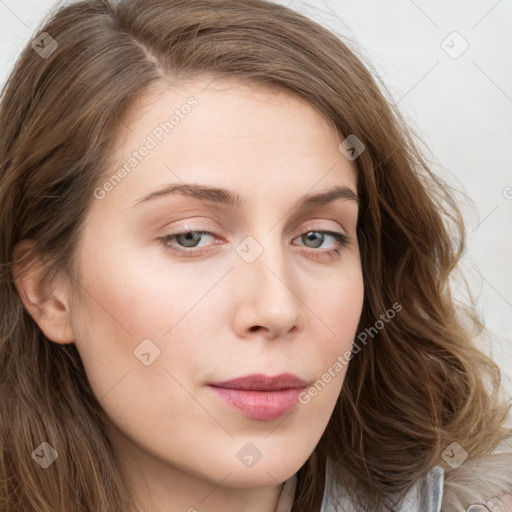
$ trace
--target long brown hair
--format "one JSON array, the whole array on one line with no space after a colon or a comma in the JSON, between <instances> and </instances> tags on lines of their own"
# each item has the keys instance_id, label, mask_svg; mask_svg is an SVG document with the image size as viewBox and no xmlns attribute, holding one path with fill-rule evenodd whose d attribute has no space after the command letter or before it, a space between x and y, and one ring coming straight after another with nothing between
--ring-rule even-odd
<instances>
[{"instance_id":1,"label":"long brown hair","mask_svg":"<svg viewBox=\"0 0 512 512\"><path fill-rule=\"evenodd\" d=\"M73 276L73 263L83 221L100 176L108 171L122 112L152 85L163 80L170 84L204 75L233 78L288 90L315 106L343 137L355 135L366 147L356 161L361 205L358 230L366 296L359 331L370 328L395 302L403 309L382 329L373 329L371 338L351 360L341 393L325 433L305 465L299 471L293 512L319 512L328 460L332 461L334 479L343 484L365 509L383 507L388 492L401 492L436 464L450 470L440 453L455 440L474 458L491 452L499 442L512 436L503 425L510 406L500 400L500 369L475 347L472 340L484 329L473 307L459 308L450 292L450 277L464 249L464 225L452 191L432 172L413 133L349 43L292 10L263 0L127 0L115 3L104 0L83 0L59 9L37 29L34 45L26 45L2 91L0 110L0 380L0 508L5 512L93 511L136 510L104 426L102 410L89 385L75 344L60 345L47 339L24 308L13 278L13 250L21 240L32 239L50 277L62 269ZM41 472L29 455L44 440L58 451L58 463Z\"/></svg>"}]
</instances>

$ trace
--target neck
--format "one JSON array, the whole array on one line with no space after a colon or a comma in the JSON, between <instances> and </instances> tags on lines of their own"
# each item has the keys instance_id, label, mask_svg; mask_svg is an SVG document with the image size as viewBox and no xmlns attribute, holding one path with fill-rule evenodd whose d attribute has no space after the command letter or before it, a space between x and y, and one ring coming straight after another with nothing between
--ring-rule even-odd
<instances>
[{"instance_id":1,"label":"neck","mask_svg":"<svg viewBox=\"0 0 512 512\"><path fill-rule=\"evenodd\" d=\"M226 483L229 475L219 475L218 480L210 480L206 477L187 472L149 454L139 447L135 445L120 432L116 432L111 438L120 461L122 471L131 491L133 499L139 512L202 512L206 510L212 512L289 512L288 499L281 500L278 510L278 504L283 487L283 483L267 486L229 487ZM286 501L285 508L281 504Z\"/></svg>"}]
</instances>

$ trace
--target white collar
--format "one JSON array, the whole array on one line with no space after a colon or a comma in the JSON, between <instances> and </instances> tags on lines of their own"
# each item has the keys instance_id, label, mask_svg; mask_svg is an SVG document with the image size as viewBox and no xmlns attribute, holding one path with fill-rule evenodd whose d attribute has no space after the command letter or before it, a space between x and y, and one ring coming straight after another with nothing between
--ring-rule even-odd
<instances>
[{"instance_id":1,"label":"white collar","mask_svg":"<svg viewBox=\"0 0 512 512\"><path fill-rule=\"evenodd\" d=\"M434 466L429 473L415 482L405 495L398 508L395 508L396 512L441 512L441 506L443 494L444 474L444 469L440 466ZM327 462L327 469L326 482L322 504L321 512L335 512L339 510L350 512L354 511L351 499L337 482L333 484L331 481L331 476L330 461ZM396 502L402 495L391 495L391 499Z\"/></svg>"},{"instance_id":2,"label":"white collar","mask_svg":"<svg viewBox=\"0 0 512 512\"><path fill-rule=\"evenodd\" d=\"M444 472L442 466L436 466L431 469L427 475L416 481L406 494L396 511L399 512L441 512L441 506L443 494ZM340 510L344 510L348 512L352 510L351 500L343 491L338 484L335 484L336 491L334 493L331 478L331 474L330 465L328 461L326 480L322 503L321 512L335 512ZM297 483L297 473L284 482L275 512L291 512ZM397 501L401 496L396 496Z\"/></svg>"}]
</instances>

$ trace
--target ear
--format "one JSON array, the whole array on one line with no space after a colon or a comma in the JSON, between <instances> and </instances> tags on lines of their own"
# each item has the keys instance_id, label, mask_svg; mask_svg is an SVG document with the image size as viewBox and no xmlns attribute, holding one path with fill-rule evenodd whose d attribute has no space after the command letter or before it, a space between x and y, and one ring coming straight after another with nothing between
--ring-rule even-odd
<instances>
[{"instance_id":1,"label":"ear","mask_svg":"<svg viewBox=\"0 0 512 512\"><path fill-rule=\"evenodd\" d=\"M47 338L57 343L65 344L74 342L74 333L72 327L68 296L69 286L64 279L51 279L44 275L45 267L41 259L33 249L35 242L31 240L24 240L16 245L13 255L14 259L13 274L16 287L25 307Z\"/></svg>"}]
</instances>

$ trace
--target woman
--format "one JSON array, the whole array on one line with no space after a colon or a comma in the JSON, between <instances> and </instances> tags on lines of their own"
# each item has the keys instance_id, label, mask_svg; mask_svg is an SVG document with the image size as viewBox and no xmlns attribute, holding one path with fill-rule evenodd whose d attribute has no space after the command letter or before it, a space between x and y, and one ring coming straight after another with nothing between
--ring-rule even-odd
<instances>
[{"instance_id":1,"label":"woman","mask_svg":"<svg viewBox=\"0 0 512 512\"><path fill-rule=\"evenodd\" d=\"M276 511L391 510L412 511L508 510L512 488L512 431L504 426L510 406L499 395L500 369L472 344L482 327L473 309L459 309L450 294L449 279L464 246L464 224L450 191L429 169L400 115L392 110L367 69L345 44L320 26L290 10L262 0L126 0L115 5L104 0L86 0L62 8L45 23L19 59L3 91L0 110L1 290L1 511Z\"/></svg>"}]
</instances>

